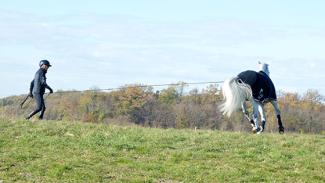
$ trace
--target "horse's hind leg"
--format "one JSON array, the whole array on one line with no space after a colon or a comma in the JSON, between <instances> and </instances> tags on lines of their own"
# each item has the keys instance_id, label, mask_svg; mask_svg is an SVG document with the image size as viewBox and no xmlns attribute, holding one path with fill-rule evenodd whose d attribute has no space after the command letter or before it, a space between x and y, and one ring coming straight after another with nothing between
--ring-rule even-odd
<instances>
[{"instance_id":1,"label":"horse's hind leg","mask_svg":"<svg viewBox=\"0 0 325 183\"><path fill-rule=\"evenodd\" d=\"M249 112L248 112L246 103L245 100L242 104L242 112L243 112L245 117L247 118L250 123L253 129L255 126L255 124L253 119L249 117Z\"/></svg>"},{"instance_id":2,"label":"horse's hind leg","mask_svg":"<svg viewBox=\"0 0 325 183\"><path fill-rule=\"evenodd\" d=\"M271 102L274 108L277 118L279 129L279 133L284 133L284 129L283 124L281 118L281 112L278 106L278 105L277 101L272 100Z\"/></svg>"}]
</instances>

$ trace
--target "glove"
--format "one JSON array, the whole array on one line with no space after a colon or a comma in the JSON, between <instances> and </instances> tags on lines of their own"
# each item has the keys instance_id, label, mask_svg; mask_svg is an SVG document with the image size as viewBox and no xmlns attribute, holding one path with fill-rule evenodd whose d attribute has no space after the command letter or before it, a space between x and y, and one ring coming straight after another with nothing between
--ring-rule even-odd
<instances>
[{"instance_id":1,"label":"glove","mask_svg":"<svg viewBox=\"0 0 325 183\"><path fill-rule=\"evenodd\" d=\"M31 93L28 94L29 97L33 98L33 94Z\"/></svg>"},{"instance_id":2,"label":"glove","mask_svg":"<svg viewBox=\"0 0 325 183\"><path fill-rule=\"evenodd\" d=\"M53 91L50 87L49 91L50 89L50 94L54 93L53 92Z\"/></svg>"}]
</instances>

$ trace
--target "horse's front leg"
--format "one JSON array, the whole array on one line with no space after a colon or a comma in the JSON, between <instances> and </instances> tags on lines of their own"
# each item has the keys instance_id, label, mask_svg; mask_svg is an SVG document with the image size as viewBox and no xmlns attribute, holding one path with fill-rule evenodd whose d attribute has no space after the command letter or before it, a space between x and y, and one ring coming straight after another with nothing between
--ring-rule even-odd
<instances>
[{"instance_id":1,"label":"horse's front leg","mask_svg":"<svg viewBox=\"0 0 325 183\"><path fill-rule=\"evenodd\" d=\"M282 133L280 134L284 133L284 129L283 124L281 118L281 112L278 106L278 105L277 101L272 100L271 103L273 105L277 118L279 129L279 133Z\"/></svg>"},{"instance_id":2,"label":"horse's front leg","mask_svg":"<svg viewBox=\"0 0 325 183\"><path fill-rule=\"evenodd\" d=\"M260 103L258 103L258 110L261 117L262 126L261 127L261 131L259 132L263 132L265 128L266 122L266 117L264 109L264 104Z\"/></svg>"},{"instance_id":3,"label":"horse's front leg","mask_svg":"<svg viewBox=\"0 0 325 183\"><path fill-rule=\"evenodd\" d=\"M252 130L254 133L259 132L261 131L259 130L261 130L259 126L258 111L258 106L260 104L253 99L252 100L253 109L253 113L252 117L253 115L254 126Z\"/></svg>"}]
</instances>

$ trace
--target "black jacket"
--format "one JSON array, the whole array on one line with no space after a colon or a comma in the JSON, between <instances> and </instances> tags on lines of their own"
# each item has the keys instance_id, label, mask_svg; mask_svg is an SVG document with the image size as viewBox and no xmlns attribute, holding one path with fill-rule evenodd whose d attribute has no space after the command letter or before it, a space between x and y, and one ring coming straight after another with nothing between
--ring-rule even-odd
<instances>
[{"instance_id":1,"label":"black jacket","mask_svg":"<svg viewBox=\"0 0 325 183\"><path fill-rule=\"evenodd\" d=\"M277 98L276 93L274 85L272 81L267 74L262 71L258 72L248 70L241 73L238 76L242 81L250 86L252 90L253 98L258 101L262 102L266 102L272 100L277 100Z\"/></svg>"},{"instance_id":2,"label":"black jacket","mask_svg":"<svg viewBox=\"0 0 325 183\"><path fill-rule=\"evenodd\" d=\"M31 83L30 86L30 93L35 94L44 94L46 88L52 91L51 87L47 85L46 80L46 70L45 70L41 68L36 72L34 79Z\"/></svg>"}]
</instances>

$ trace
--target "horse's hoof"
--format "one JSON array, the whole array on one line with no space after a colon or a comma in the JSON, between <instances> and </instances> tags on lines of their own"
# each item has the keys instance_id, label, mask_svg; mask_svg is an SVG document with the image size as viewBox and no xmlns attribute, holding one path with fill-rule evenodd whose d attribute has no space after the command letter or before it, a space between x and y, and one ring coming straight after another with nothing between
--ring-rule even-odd
<instances>
[{"instance_id":1,"label":"horse's hoof","mask_svg":"<svg viewBox=\"0 0 325 183\"><path fill-rule=\"evenodd\" d=\"M279 127L279 133L282 134L284 133L284 127L280 126L282 127Z\"/></svg>"},{"instance_id":2,"label":"horse's hoof","mask_svg":"<svg viewBox=\"0 0 325 183\"><path fill-rule=\"evenodd\" d=\"M263 132L264 130L261 126L257 128L255 127L252 128L252 132L255 134L259 134Z\"/></svg>"},{"instance_id":3,"label":"horse's hoof","mask_svg":"<svg viewBox=\"0 0 325 183\"><path fill-rule=\"evenodd\" d=\"M253 131L251 132L255 134L257 131L257 130L254 126L251 131Z\"/></svg>"},{"instance_id":4,"label":"horse's hoof","mask_svg":"<svg viewBox=\"0 0 325 183\"><path fill-rule=\"evenodd\" d=\"M252 133L256 133L257 132L257 128L256 128L255 124L251 123L252 131L251 129Z\"/></svg>"},{"instance_id":5,"label":"horse's hoof","mask_svg":"<svg viewBox=\"0 0 325 183\"><path fill-rule=\"evenodd\" d=\"M258 128L254 127L253 126L252 131L255 135L255 133L260 133L262 131L261 128Z\"/></svg>"},{"instance_id":6,"label":"horse's hoof","mask_svg":"<svg viewBox=\"0 0 325 183\"><path fill-rule=\"evenodd\" d=\"M264 129L261 125L258 129L257 134L261 134L260 133L264 132Z\"/></svg>"},{"instance_id":7,"label":"horse's hoof","mask_svg":"<svg viewBox=\"0 0 325 183\"><path fill-rule=\"evenodd\" d=\"M257 130L257 134L261 134L264 130L261 125Z\"/></svg>"}]
</instances>

